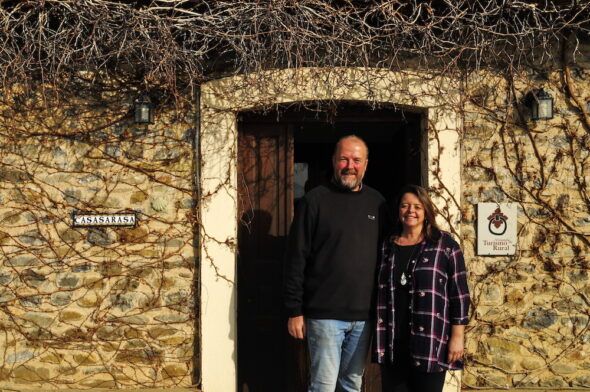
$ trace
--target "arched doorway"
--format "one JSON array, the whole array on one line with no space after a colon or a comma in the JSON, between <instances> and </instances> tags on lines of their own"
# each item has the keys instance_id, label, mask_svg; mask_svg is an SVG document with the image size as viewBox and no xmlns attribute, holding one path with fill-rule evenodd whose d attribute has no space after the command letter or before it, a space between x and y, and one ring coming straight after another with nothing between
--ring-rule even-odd
<instances>
[{"instance_id":1,"label":"arched doorway","mask_svg":"<svg viewBox=\"0 0 590 392\"><path fill-rule=\"evenodd\" d=\"M196 343L200 358L201 385L204 392L236 391L238 387L237 268L239 206L238 201L238 116L245 111L293 102L316 101L356 101L390 103L402 108L412 108L423 113L420 128L423 132L422 143L421 182L435 191L433 196L436 206L444 215L442 225L460 220L460 128L457 81L441 76L423 75L418 72L394 72L383 69L357 68L300 68L275 70L252 74L235 76L208 82L201 86L200 137L199 155L200 177L199 229L201 242L199 252L199 306L200 341Z\"/></svg>"}]
</instances>

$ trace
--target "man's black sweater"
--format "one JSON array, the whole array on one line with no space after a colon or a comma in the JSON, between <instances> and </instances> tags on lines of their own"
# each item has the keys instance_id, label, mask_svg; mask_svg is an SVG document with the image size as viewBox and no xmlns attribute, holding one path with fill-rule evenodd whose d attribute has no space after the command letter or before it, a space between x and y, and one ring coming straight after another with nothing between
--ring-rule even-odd
<instances>
[{"instance_id":1,"label":"man's black sweater","mask_svg":"<svg viewBox=\"0 0 590 392\"><path fill-rule=\"evenodd\" d=\"M285 269L285 304L289 317L303 315L310 318L348 320L366 320L370 318L381 235L387 219L385 200L379 192L365 185L357 192L346 190L331 183L315 188L304 196L298 204L289 237Z\"/></svg>"}]
</instances>

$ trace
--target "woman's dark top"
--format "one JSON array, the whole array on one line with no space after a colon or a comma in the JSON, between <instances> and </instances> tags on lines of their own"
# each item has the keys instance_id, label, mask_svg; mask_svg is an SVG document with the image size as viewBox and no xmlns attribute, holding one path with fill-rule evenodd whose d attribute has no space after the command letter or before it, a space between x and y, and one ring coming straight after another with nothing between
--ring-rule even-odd
<instances>
[{"instance_id":1,"label":"woman's dark top","mask_svg":"<svg viewBox=\"0 0 590 392\"><path fill-rule=\"evenodd\" d=\"M395 336L400 338L398 342L403 342L395 346L393 364L397 368L399 364L405 368L410 361L410 349L409 345L410 339L410 303L410 297L409 290L411 286L411 275L408 270L412 271L408 267L412 258L415 260L420 244L410 245L405 246L394 244L395 257L394 278L397 283L395 290L394 300L395 312ZM405 273L406 285L401 285L402 273Z\"/></svg>"}]
</instances>

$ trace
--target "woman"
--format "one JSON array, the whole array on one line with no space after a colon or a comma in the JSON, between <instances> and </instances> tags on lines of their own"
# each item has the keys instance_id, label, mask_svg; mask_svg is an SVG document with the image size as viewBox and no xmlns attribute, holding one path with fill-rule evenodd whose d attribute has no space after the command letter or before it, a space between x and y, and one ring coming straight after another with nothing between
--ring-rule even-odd
<instances>
[{"instance_id":1,"label":"woman","mask_svg":"<svg viewBox=\"0 0 590 392\"><path fill-rule=\"evenodd\" d=\"M446 369L461 369L464 344L464 329L470 302L463 256L459 246L448 233L441 231L436 225L434 207L425 189L411 184L402 190L398 206L398 221L391 236L384 241L378 282L375 360L382 365L382 392L442 392Z\"/></svg>"}]
</instances>

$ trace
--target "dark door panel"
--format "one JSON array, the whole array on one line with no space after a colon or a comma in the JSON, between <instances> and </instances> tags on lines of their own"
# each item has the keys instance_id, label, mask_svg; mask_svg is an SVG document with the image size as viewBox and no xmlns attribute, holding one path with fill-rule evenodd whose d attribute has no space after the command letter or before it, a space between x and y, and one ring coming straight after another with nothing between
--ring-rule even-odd
<instances>
[{"instance_id":1,"label":"dark door panel","mask_svg":"<svg viewBox=\"0 0 590 392\"><path fill-rule=\"evenodd\" d=\"M239 139L238 178L239 205L238 300L238 372L239 390L246 392L274 392L287 390L287 337L285 320L283 316L281 298L284 244L292 217L292 166L293 158L292 137L286 124L261 124L247 123L240 128Z\"/></svg>"}]
</instances>

